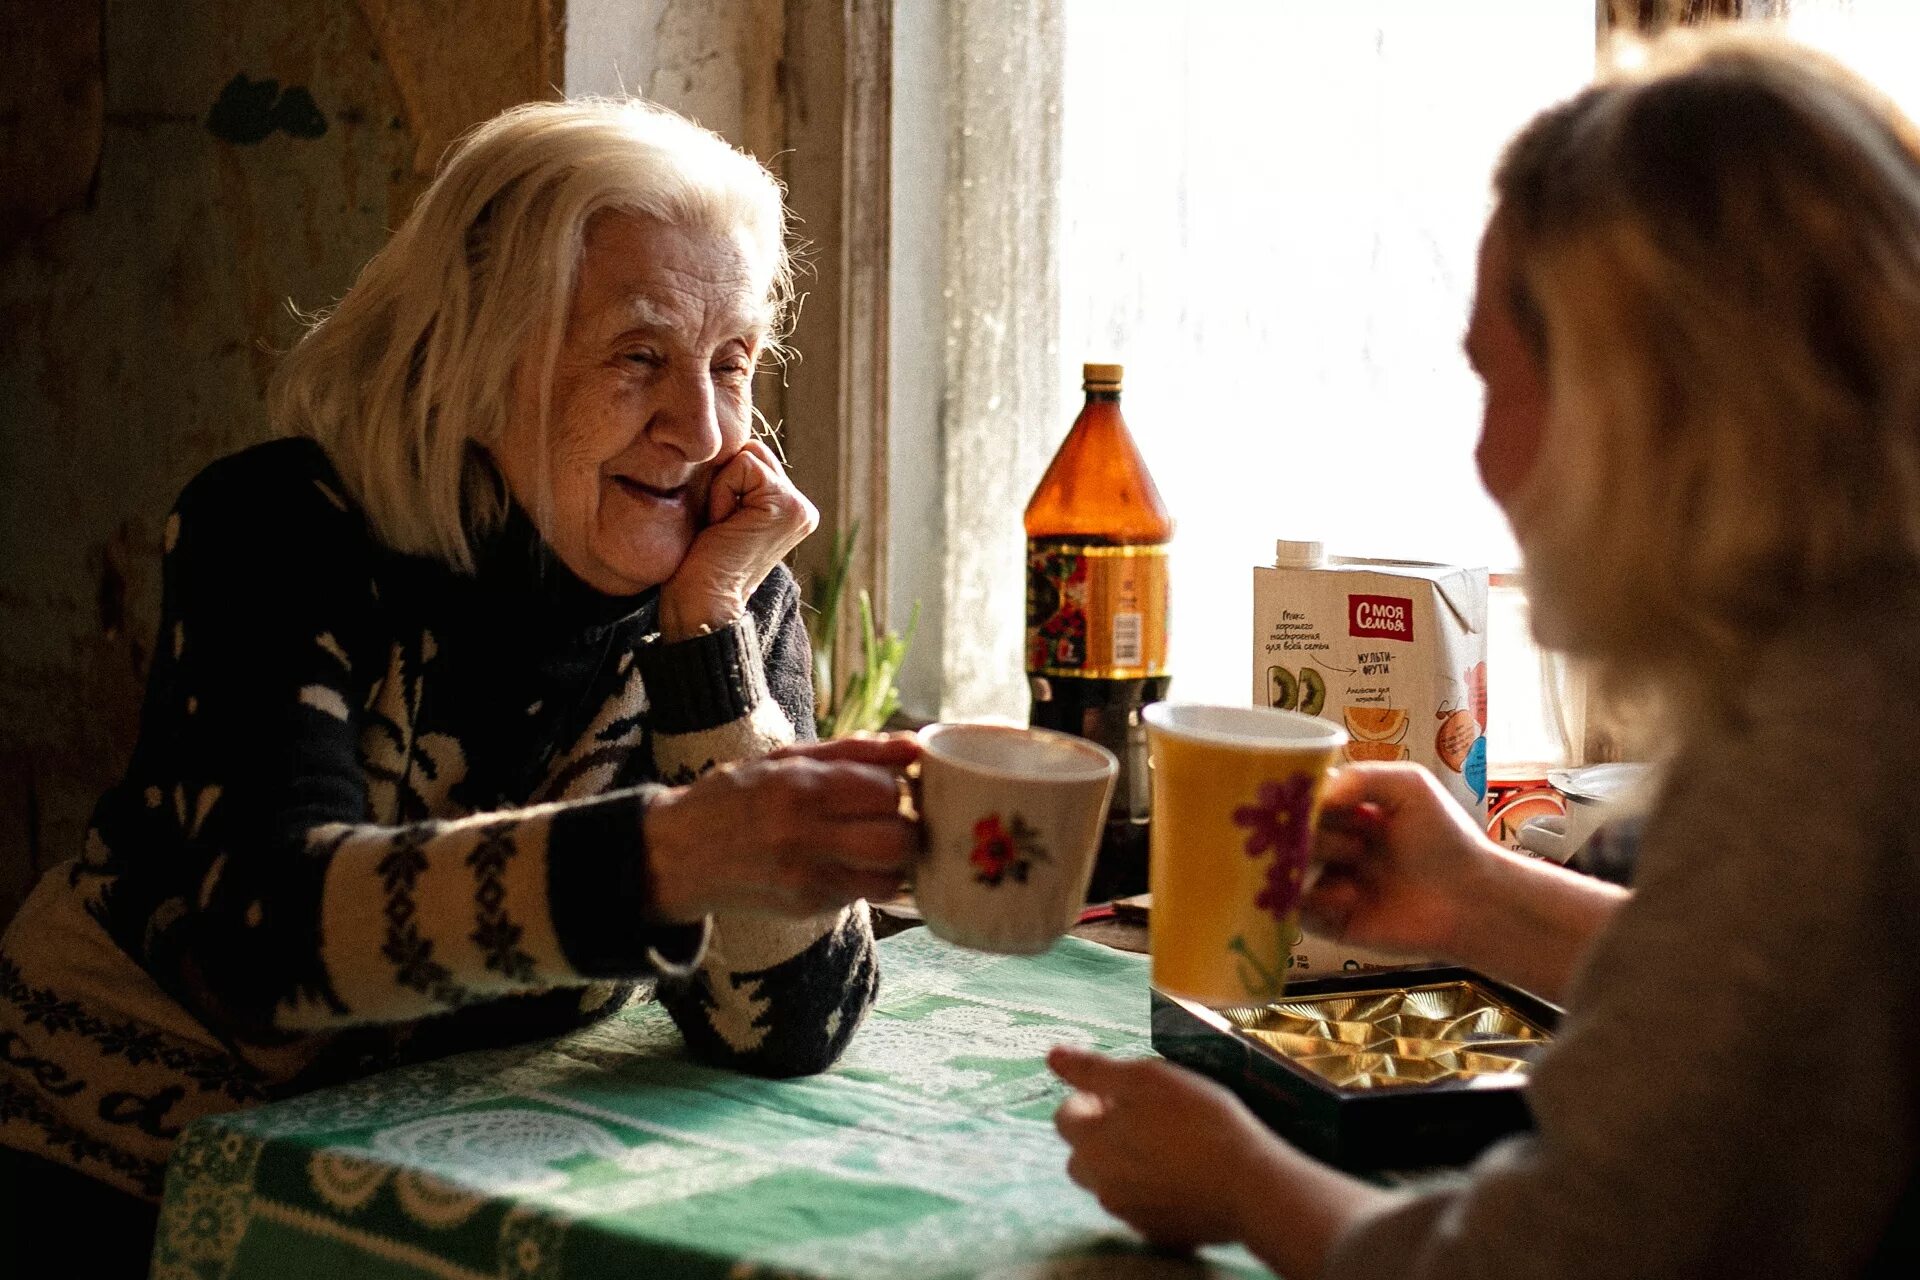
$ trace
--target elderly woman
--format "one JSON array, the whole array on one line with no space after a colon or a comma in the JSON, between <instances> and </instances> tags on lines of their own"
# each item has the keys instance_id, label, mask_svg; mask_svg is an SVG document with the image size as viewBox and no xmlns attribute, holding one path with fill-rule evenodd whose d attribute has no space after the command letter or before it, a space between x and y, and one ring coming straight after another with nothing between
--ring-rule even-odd
<instances>
[{"instance_id":1,"label":"elderly woman","mask_svg":"<svg viewBox=\"0 0 1920 1280\"><path fill-rule=\"evenodd\" d=\"M194 1118L456 1049L554 1034L609 1013L651 980L697 1058L772 1076L820 1071L856 1030L877 986L865 897L893 891L913 836L897 809L897 772L914 750L896 739L790 746L812 732L810 664L793 581L780 559L815 526L815 513L752 430L751 378L778 335L789 275L781 195L761 165L680 118L634 101L530 104L471 134L340 305L312 327L281 367L269 401L284 438L212 464L188 486L166 524L163 619L137 746L123 781L101 799L81 859L44 879L0 945L0 1147L22 1188L63 1187L61 1168L152 1201L174 1138Z\"/></svg>"},{"instance_id":2,"label":"elderly woman","mask_svg":"<svg viewBox=\"0 0 1920 1280\"><path fill-rule=\"evenodd\" d=\"M1920 752L1920 137L1894 110L1843 72L1801 50L1724 38L1661 48L1653 71L1595 87L1538 118L1511 146L1498 175L1467 347L1486 388L1481 474L1512 520L1530 570L1536 630L1663 701L1673 752L1643 839L1633 894L1498 850L1417 769L1351 768L1331 784L1321 851L1330 867L1308 908L1320 928L1359 943L1453 957L1566 1002L1569 1017L1530 1087L1536 1131L1496 1146L1461 1181L1394 1195L1317 1164L1270 1134L1219 1087L1163 1063L1123 1063L1057 1050L1055 1068L1080 1091L1058 1113L1076 1177L1150 1237L1172 1244L1238 1237L1287 1277L1813 1277L1920 1273L1920 824L1914 820Z\"/></svg>"}]
</instances>

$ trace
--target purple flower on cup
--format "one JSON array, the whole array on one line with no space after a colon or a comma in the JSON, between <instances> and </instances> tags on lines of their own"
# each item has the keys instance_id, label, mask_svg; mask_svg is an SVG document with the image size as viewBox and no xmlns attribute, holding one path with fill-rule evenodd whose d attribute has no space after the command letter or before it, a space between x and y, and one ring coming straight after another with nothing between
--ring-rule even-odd
<instances>
[{"instance_id":1,"label":"purple flower on cup","mask_svg":"<svg viewBox=\"0 0 1920 1280\"><path fill-rule=\"evenodd\" d=\"M1283 921L1294 907L1308 858L1310 839L1309 821L1314 783L1309 775L1296 775L1283 782L1268 780L1259 785L1255 804L1237 806L1232 815L1233 823L1249 831L1243 847L1250 858L1271 854L1264 887L1256 899L1257 906Z\"/></svg>"}]
</instances>

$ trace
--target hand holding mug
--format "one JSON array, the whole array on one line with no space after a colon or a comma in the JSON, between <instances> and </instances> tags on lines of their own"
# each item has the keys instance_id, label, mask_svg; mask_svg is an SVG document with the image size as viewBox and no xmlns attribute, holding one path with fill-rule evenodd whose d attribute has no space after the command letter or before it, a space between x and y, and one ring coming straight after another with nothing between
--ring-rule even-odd
<instances>
[{"instance_id":1,"label":"hand holding mug","mask_svg":"<svg viewBox=\"0 0 1920 1280\"><path fill-rule=\"evenodd\" d=\"M1303 921L1316 932L1341 942L1408 956L1457 955L1463 921L1490 862L1501 858L1497 848L1424 767L1408 764L1355 764L1338 769L1328 780L1314 852L1321 874L1301 901Z\"/></svg>"},{"instance_id":2,"label":"hand holding mug","mask_svg":"<svg viewBox=\"0 0 1920 1280\"><path fill-rule=\"evenodd\" d=\"M758 759L718 766L693 783L665 793L649 805L644 819L655 911L664 920L690 922L716 911L739 911L798 918L817 914L862 898L886 899L897 894L919 842L915 825L899 811L903 772L921 753L911 736L847 738L786 747Z\"/></svg>"}]
</instances>

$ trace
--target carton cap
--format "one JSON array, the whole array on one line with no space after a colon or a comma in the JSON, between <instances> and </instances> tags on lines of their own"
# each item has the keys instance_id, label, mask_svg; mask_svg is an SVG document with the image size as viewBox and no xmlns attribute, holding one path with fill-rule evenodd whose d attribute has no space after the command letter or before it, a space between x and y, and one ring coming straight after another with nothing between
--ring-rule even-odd
<instances>
[{"instance_id":1,"label":"carton cap","mask_svg":"<svg viewBox=\"0 0 1920 1280\"><path fill-rule=\"evenodd\" d=\"M1324 567L1327 561L1322 543L1315 541L1275 540L1275 566L1281 568L1308 569Z\"/></svg>"}]
</instances>

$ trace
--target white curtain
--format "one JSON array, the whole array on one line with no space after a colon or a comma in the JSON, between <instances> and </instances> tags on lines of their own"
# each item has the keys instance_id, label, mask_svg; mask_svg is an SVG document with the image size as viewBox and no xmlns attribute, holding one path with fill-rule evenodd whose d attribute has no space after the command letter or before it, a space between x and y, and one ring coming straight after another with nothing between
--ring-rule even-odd
<instances>
[{"instance_id":1,"label":"white curtain","mask_svg":"<svg viewBox=\"0 0 1920 1280\"><path fill-rule=\"evenodd\" d=\"M946 219L946 370L942 413L946 519L942 717L1024 716L1028 707L1021 644L1024 622L1024 505L1065 429L1057 391L1059 304L1056 252L1059 220L1062 26L1059 0L949 0L951 102Z\"/></svg>"},{"instance_id":2,"label":"white curtain","mask_svg":"<svg viewBox=\"0 0 1920 1280\"><path fill-rule=\"evenodd\" d=\"M944 526L940 715L1024 717L1022 507L1076 409L1081 360L1129 361L1128 417L1176 517L1174 631L1176 696L1245 701L1250 569L1281 535L1329 537L1344 552L1510 563L1504 525L1479 493L1470 462L1478 395L1456 349L1492 153L1529 111L1577 86L1591 68L1593 31L1590 0L1487 0L1465 22L1416 0L1214 0L1172 7L1155 0L948 0L949 142L945 239ZM1537 708L1539 684L1518 679Z\"/></svg>"},{"instance_id":3,"label":"white curtain","mask_svg":"<svg viewBox=\"0 0 1920 1280\"><path fill-rule=\"evenodd\" d=\"M938 715L1024 717L1022 507L1077 407L1074 377L1083 359L1128 361L1128 417L1176 517L1174 649L1176 697L1245 698L1248 570L1279 536L1317 536L1345 552L1513 565L1504 526L1471 473L1479 394L1457 350L1492 156L1531 112L1578 88L1592 69L1592 0L1482 0L1456 8L1409 0L946 0L948 112L943 286L945 323L939 447L943 472ZM1912 110L1920 97L1920 0L1792 0L1789 31L1840 53ZM1580 699L1560 700L1525 637L1518 600L1497 646L1496 693L1513 717L1500 736L1508 759L1580 758ZM1752 0L1750 14L1786 7Z\"/></svg>"},{"instance_id":4,"label":"white curtain","mask_svg":"<svg viewBox=\"0 0 1920 1280\"><path fill-rule=\"evenodd\" d=\"M1920 50L1920 4L1912 0L1782 0L1787 9L1786 29L1795 38L1827 50L1889 95L1911 117L1920 118L1920 63L1914 55Z\"/></svg>"}]
</instances>

